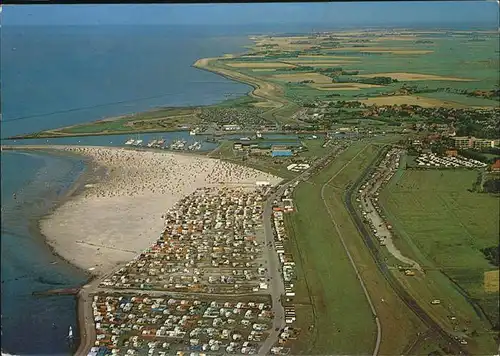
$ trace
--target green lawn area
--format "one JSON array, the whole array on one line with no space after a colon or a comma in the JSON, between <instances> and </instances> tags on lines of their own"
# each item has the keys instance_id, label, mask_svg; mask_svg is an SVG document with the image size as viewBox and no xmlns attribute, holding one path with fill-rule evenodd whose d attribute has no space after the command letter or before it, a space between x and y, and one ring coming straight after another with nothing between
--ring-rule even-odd
<instances>
[{"instance_id":1,"label":"green lawn area","mask_svg":"<svg viewBox=\"0 0 500 356\"><path fill-rule=\"evenodd\" d=\"M365 167L370 164L384 146L361 141L354 143L321 171L306 182L299 184L294 193L295 204L297 211L286 216L285 220L291 243L291 251L297 266L296 297L293 302L297 307L297 321L303 332L291 351L296 354L372 354L376 337L376 327L370 308L329 215L321 198L321 186L342 168L344 170L325 188L325 197L351 253L365 282L382 324L382 338L380 354L396 354L403 351L414 339L418 331L423 330L420 323L395 295L390 287L379 273L372 258L343 205L343 196L347 184L355 180ZM309 330L311 323L315 328Z\"/></svg>"},{"instance_id":2,"label":"green lawn area","mask_svg":"<svg viewBox=\"0 0 500 356\"><path fill-rule=\"evenodd\" d=\"M303 145L307 148L307 151L300 153L300 157L308 157L306 158L320 157L324 155L326 153L332 150L332 147L330 146L323 148L322 146L324 143L324 136L318 136L318 138L316 139L303 139L302 141Z\"/></svg>"},{"instance_id":3,"label":"green lawn area","mask_svg":"<svg viewBox=\"0 0 500 356\"><path fill-rule=\"evenodd\" d=\"M376 335L376 327L367 302L360 285L331 223L330 218L321 202L318 186L307 183L302 183L295 192L296 205L299 213L293 214L288 221L288 225L293 233L298 254L294 254L300 261L303 278L299 275L294 303L301 304L312 302L312 306L316 318L314 322L314 333L302 353L311 354L347 354L352 355L369 354L373 351ZM307 329L308 325L303 325L302 330ZM355 344L351 340L358 340ZM299 319L303 316L298 314Z\"/></svg>"},{"instance_id":4,"label":"green lawn area","mask_svg":"<svg viewBox=\"0 0 500 356\"><path fill-rule=\"evenodd\" d=\"M480 352L491 352L493 347L492 338L487 339L489 323L480 320L455 285L438 270L441 270L462 288L472 298L477 301L492 323L498 323L498 293L486 293L484 289L484 272L498 269L486 260L480 249L498 245L499 218L499 199L484 193L468 192L476 180L479 172L468 170L404 170L395 177L381 195L381 202L387 212L388 219L394 226L397 235L395 242L402 252L418 260L428 271L425 278L420 281L414 280L409 283L424 296L424 289L432 290L453 305L455 313L471 320L471 327L482 329L479 336L481 344L477 346Z\"/></svg>"},{"instance_id":5,"label":"green lawn area","mask_svg":"<svg viewBox=\"0 0 500 356\"><path fill-rule=\"evenodd\" d=\"M196 108L166 108L148 111L124 117L101 121L97 121L86 124L78 125L61 129L56 131L64 133L71 134L85 133L86 134L93 133L120 132L143 131L154 130L159 131L178 130L178 125L197 123L199 120L195 113ZM133 126L128 123L137 122Z\"/></svg>"}]
</instances>

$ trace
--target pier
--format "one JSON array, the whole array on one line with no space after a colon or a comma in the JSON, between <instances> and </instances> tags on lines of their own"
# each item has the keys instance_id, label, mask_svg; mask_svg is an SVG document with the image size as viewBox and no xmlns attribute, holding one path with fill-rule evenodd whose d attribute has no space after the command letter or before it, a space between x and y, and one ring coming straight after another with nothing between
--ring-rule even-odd
<instances>
[{"instance_id":1,"label":"pier","mask_svg":"<svg viewBox=\"0 0 500 356\"><path fill-rule=\"evenodd\" d=\"M31 294L34 296L41 296L39 297L48 296L56 296L71 295L75 296L79 293L80 289L81 288L65 288L63 289L55 289L44 291L36 291Z\"/></svg>"}]
</instances>

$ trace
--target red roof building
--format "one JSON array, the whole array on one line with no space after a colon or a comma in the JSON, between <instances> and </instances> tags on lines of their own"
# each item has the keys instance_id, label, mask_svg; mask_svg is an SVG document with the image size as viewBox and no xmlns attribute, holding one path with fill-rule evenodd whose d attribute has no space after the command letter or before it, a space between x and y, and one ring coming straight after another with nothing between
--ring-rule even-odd
<instances>
[{"instance_id":1,"label":"red roof building","mask_svg":"<svg viewBox=\"0 0 500 356\"><path fill-rule=\"evenodd\" d=\"M499 172L500 170L500 159L497 159L495 163L491 165L491 171L495 172Z\"/></svg>"}]
</instances>

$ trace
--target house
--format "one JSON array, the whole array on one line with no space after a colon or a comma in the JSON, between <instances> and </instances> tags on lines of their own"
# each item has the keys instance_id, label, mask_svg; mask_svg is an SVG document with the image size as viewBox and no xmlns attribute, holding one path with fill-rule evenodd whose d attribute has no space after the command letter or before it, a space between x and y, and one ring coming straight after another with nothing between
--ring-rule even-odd
<instances>
[{"instance_id":1,"label":"house","mask_svg":"<svg viewBox=\"0 0 500 356\"><path fill-rule=\"evenodd\" d=\"M458 151L456 150L446 150L445 152L446 156L451 157L456 157L458 155Z\"/></svg>"}]
</instances>

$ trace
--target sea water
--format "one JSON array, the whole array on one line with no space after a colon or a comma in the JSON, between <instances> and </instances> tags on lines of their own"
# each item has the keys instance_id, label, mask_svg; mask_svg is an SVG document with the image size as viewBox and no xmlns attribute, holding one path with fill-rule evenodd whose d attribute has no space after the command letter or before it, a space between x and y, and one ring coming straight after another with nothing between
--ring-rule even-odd
<instances>
[{"instance_id":1,"label":"sea water","mask_svg":"<svg viewBox=\"0 0 500 356\"><path fill-rule=\"evenodd\" d=\"M230 93L232 97L244 95L250 90L249 86L231 81L212 73L190 67L197 59L244 51L241 46L248 44L243 37L227 31L172 26L18 27L2 27L1 54L2 94L1 138L68 125L92 121L107 117L142 111L161 106L207 105L222 101ZM81 285L89 278L86 274L53 255L36 228L37 219L54 207L83 170L84 164L79 159L31 152L5 152L1 153L2 220L1 231L2 257L1 261L2 287L2 350L14 354L51 355L66 355L72 352L66 339L70 325L77 334L76 303L74 297L34 297L33 292ZM53 140L58 143L105 145L122 145L125 137L102 136L90 138L72 138ZM183 134L169 134L175 138Z\"/></svg>"},{"instance_id":2,"label":"sea water","mask_svg":"<svg viewBox=\"0 0 500 356\"><path fill-rule=\"evenodd\" d=\"M1 299L2 321L2 349L19 354L60 354L71 349L66 339L70 325L77 331L75 299L71 296L61 297L34 297L32 292L61 288L77 287L88 279L87 275L54 255L37 232L37 220L45 214L68 188L83 169L82 161L76 159L55 157L47 155L16 152L2 153L1 166L2 193L1 198L2 213L1 226L1 264L2 294Z\"/></svg>"}]
</instances>

